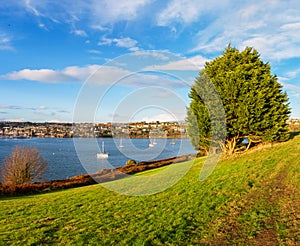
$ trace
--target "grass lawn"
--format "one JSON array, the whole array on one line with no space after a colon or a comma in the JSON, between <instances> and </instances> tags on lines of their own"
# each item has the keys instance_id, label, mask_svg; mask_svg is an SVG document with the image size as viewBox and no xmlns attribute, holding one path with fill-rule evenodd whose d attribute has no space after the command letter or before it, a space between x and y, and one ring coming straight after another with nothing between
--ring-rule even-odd
<instances>
[{"instance_id":1,"label":"grass lawn","mask_svg":"<svg viewBox=\"0 0 300 246\"><path fill-rule=\"evenodd\" d=\"M212 174L204 181L198 180L203 160L197 160L187 174L176 184L163 192L147 196L126 196L106 189L101 185L95 185L36 195L9 197L0 197L0 245L39 245L44 244L67 245L108 245L112 244L127 245L184 245L188 244L197 245L262 245L268 241L271 245L286 244L294 245L300 243L300 136L295 136L292 140L272 147L259 150L237 157L233 157L220 162ZM168 167L162 169L150 170L136 176L147 176L157 174ZM188 165L192 163L183 163L175 165Z\"/></svg>"}]
</instances>

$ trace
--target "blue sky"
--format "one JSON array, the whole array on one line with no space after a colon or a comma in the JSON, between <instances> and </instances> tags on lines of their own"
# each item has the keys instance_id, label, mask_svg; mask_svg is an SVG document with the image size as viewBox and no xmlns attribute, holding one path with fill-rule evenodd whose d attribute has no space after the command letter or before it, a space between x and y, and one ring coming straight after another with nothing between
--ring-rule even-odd
<instances>
[{"instance_id":1,"label":"blue sky","mask_svg":"<svg viewBox=\"0 0 300 246\"><path fill-rule=\"evenodd\" d=\"M2 2L0 6L0 82L1 89L0 106L0 121L54 121L58 122L87 121L93 120L103 122L111 121L166 120L182 120L185 116L185 108L188 104L189 87L206 61L213 59L221 54L229 43L233 46L241 50L248 46L254 47L261 55L262 60L271 64L273 74L277 75L289 97L292 109L292 117L300 119L300 4L297 0L293 1L266 0L262 1L215 1L171 0L167 1L143 0L120 1L112 0L79 0L75 1L59 0L11 0Z\"/></svg>"}]
</instances>

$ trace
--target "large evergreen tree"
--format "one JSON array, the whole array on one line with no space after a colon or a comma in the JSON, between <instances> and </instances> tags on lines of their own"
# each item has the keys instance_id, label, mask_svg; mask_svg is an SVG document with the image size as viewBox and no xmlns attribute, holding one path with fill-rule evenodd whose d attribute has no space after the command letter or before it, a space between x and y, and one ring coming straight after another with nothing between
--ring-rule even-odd
<instances>
[{"instance_id":1,"label":"large evergreen tree","mask_svg":"<svg viewBox=\"0 0 300 246\"><path fill-rule=\"evenodd\" d=\"M240 52L229 45L221 56L206 64L204 69L200 72L193 85L189 94L191 101L187 116L188 124L188 132L191 138L192 144L198 149L207 149L209 147L212 128L212 122L207 107L207 103L203 99L199 93L199 88L203 88L203 81L209 79L214 86L222 101L226 117L226 137L225 142L222 147L229 155L240 149L247 148L256 143L270 141L284 141L288 139L288 134L287 121L290 112L287 95L282 91L282 87L275 76L271 74L271 68L269 64L262 61L258 53L255 49L247 47L244 51ZM248 146L245 145L245 139L248 139Z\"/></svg>"}]
</instances>

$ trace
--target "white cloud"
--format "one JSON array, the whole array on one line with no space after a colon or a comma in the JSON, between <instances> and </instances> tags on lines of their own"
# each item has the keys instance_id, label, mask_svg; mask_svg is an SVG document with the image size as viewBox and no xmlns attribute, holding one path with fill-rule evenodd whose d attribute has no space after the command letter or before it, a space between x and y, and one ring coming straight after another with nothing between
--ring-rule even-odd
<instances>
[{"instance_id":1,"label":"white cloud","mask_svg":"<svg viewBox=\"0 0 300 246\"><path fill-rule=\"evenodd\" d=\"M179 119L175 116L172 114L160 114L151 116L144 117L140 120L142 121L149 122L159 121L162 122L166 122L182 120L181 118Z\"/></svg>"},{"instance_id":2,"label":"white cloud","mask_svg":"<svg viewBox=\"0 0 300 246\"><path fill-rule=\"evenodd\" d=\"M171 0L168 4L166 8L161 11L157 16L157 24L160 26L167 26L172 25L176 23L190 24L191 23L199 20L204 13L210 12L212 13L217 12L221 9L223 9L226 5L228 1L205 1L207 2L202 1L180 0ZM172 26L173 31L176 30Z\"/></svg>"},{"instance_id":3,"label":"white cloud","mask_svg":"<svg viewBox=\"0 0 300 246\"><path fill-rule=\"evenodd\" d=\"M135 46L128 49L131 50L129 51L136 52L140 50L140 48L136 46Z\"/></svg>"},{"instance_id":4,"label":"white cloud","mask_svg":"<svg viewBox=\"0 0 300 246\"><path fill-rule=\"evenodd\" d=\"M300 72L300 68L296 69L292 71L288 71L286 74L290 77L288 78L295 78Z\"/></svg>"},{"instance_id":5,"label":"white cloud","mask_svg":"<svg viewBox=\"0 0 300 246\"><path fill-rule=\"evenodd\" d=\"M290 90L296 93L296 92L299 93L300 93L300 86L298 85L291 84L287 83L283 83L283 87L288 90Z\"/></svg>"},{"instance_id":6,"label":"white cloud","mask_svg":"<svg viewBox=\"0 0 300 246\"><path fill-rule=\"evenodd\" d=\"M45 24L41 23L38 24L39 28L40 28L44 30L49 31Z\"/></svg>"},{"instance_id":7,"label":"white cloud","mask_svg":"<svg viewBox=\"0 0 300 246\"><path fill-rule=\"evenodd\" d=\"M87 34L84 30L75 30L71 32L73 33L77 36L85 37L89 36Z\"/></svg>"},{"instance_id":8,"label":"white cloud","mask_svg":"<svg viewBox=\"0 0 300 246\"><path fill-rule=\"evenodd\" d=\"M265 34L257 35L251 38L245 40L239 45L241 49L247 46L253 47L259 51L266 58L275 60L286 59L297 57L300 57L300 34L294 34L286 32L282 32L277 34Z\"/></svg>"},{"instance_id":9,"label":"white cloud","mask_svg":"<svg viewBox=\"0 0 300 246\"><path fill-rule=\"evenodd\" d=\"M170 1L166 8L161 12L158 14L157 19L157 24L161 26L167 26L173 23L174 22L178 22L189 23L194 21L197 20L201 12L201 8L202 8L207 5L204 2L200 3L198 1L180 0L172 0L174 1Z\"/></svg>"},{"instance_id":10,"label":"white cloud","mask_svg":"<svg viewBox=\"0 0 300 246\"><path fill-rule=\"evenodd\" d=\"M15 105L0 105L0 109L20 109L20 107Z\"/></svg>"},{"instance_id":11,"label":"white cloud","mask_svg":"<svg viewBox=\"0 0 300 246\"><path fill-rule=\"evenodd\" d=\"M300 22L296 22L294 23L290 23L282 25L280 28L284 30L292 30L299 31L300 27Z\"/></svg>"},{"instance_id":12,"label":"white cloud","mask_svg":"<svg viewBox=\"0 0 300 246\"><path fill-rule=\"evenodd\" d=\"M41 69L31 70L33 69L24 69L19 71L15 71L5 75L1 75L0 78L4 79L13 80L26 80L51 83L56 83L74 81L80 81L84 80L94 72L101 66L97 65L87 65L89 66L81 67L73 66L67 67L63 70Z\"/></svg>"},{"instance_id":13,"label":"white cloud","mask_svg":"<svg viewBox=\"0 0 300 246\"><path fill-rule=\"evenodd\" d=\"M170 53L167 50L165 54L163 51L156 52L158 51L144 51L140 50L142 51L138 51L131 54L129 55L140 57L147 59L150 57L155 58L155 59L164 61L169 60Z\"/></svg>"},{"instance_id":14,"label":"white cloud","mask_svg":"<svg viewBox=\"0 0 300 246\"><path fill-rule=\"evenodd\" d=\"M17 71L4 75L1 76L1 78L11 80L23 80L21 79L43 82L49 82L53 83L58 82L63 82L70 81L72 78L61 72L52 70L50 69L42 69L36 70L26 69L22 69L24 70Z\"/></svg>"},{"instance_id":15,"label":"white cloud","mask_svg":"<svg viewBox=\"0 0 300 246\"><path fill-rule=\"evenodd\" d=\"M88 53L93 54L101 54L102 52L98 50L88 50Z\"/></svg>"},{"instance_id":16,"label":"white cloud","mask_svg":"<svg viewBox=\"0 0 300 246\"><path fill-rule=\"evenodd\" d=\"M115 67L109 66L91 65L82 67L74 66L69 66L62 70L42 69L35 70L29 69L24 69L19 71L15 71L11 73L0 76L1 79L14 80L26 80L50 83L75 82L83 82L89 78L89 82L96 84L109 84L113 81L117 80L131 73L130 71L125 70Z\"/></svg>"},{"instance_id":17,"label":"white cloud","mask_svg":"<svg viewBox=\"0 0 300 246\"><path fill-rule=\"evenodd\" d=\"M101 25L92 25L91 28L95 30L97 30L103 32L108 30L110 29Z\"/></svg>"},{"instance_id":18,"label":"white cloud","mask_svg":"<svg viewBox=\"0 0 300 246\"><path fill-rule=\"evenodd\" d=\"M134 51L139 48L136 47L136 46L138 42L136 40L129 38L131 37L119 38L109 38L103 37L98 43L98 45L102 46L105 45L110 45L114 44L115 46L129 49L133 51Z\"/></svg>"},{"instance_id":19,"label":"white cloud","mask_svg":"<svg viewBox=\"0 0 300 246\"><path fill-rule=\"evenodd\" d=\"M82 67L74 66L70 66L62 70L62 74L75 79L79 81L83 81L89 77L91 75L97 71L100 67L99 65L87 65L89 66Z\"/></svg>"},{"instance_id":20,"label":"white cloud","mask_svg":"<svg viewBox=\"0 0 300 246\"><path fill-rule=\"evenodd\" d=\"M97 70L90 74L92 75L92 76L88 78L88 82L93 84L100 85L102 84L109 85L114 83L125 76L126 76L132 72L126 71L128 70L121 69L117 67L107 66L99 66Z\"/></svg>"},{"instance_id":21,"label":"white cloud","mask_svg":"<svg viewBox=\"0 0 300 246\"><path fill-rule=\"evenodd\" d=\"M173 88L171 89L177 88L181 88L187 84L184 81L165 74L159 74L161 73L156 74L138 73L131 73L124 76L124 78L119 81L119 85L142 88L143 87L148 87L157 86L161 88Z\"/></svg>"},{"instance_id":22,"label":"white cloud","mask_svg":"<svg viewBox=\"0 0 300 246\"><path fill-rule=\"evenodd\" d=\"M255 47L266 59L281 59L299 57L300 32L298 32L300 24L300 13L298 1L291 0L284 2L278 0L252 1L211 1L203 2L187 0L171 0L164 4L148 6L154 1L150 0L133 0L129 1L107 0L93 0L87 1L79 0L73 5L68 4L66 0L56 2L48 1L26 0L21 4L31 13L40 18L48 18L54 22L67 23L71 25L71 29L75 27L78 22L85 25L89 23L87 28L89 28L110 34L113 29L113 25L121 21L129 21L138 19L149 13L147 11L155 9L158 14L155 16L157 25L168 27L179 35L181 32L177 25L182 25L184 28L191 24L196 24L199 33L191 39L195 47L190 50L191 52L200 51L207 53L211 53L223 51L228 42L242 50L247 44ZM113 45L135 51L140 49L137 45L137 41L128 37L111 39L105 38L99 42L99 45ZM87 36L86 31L76 29L73 33L83 37ZM0 49L12 49L8 43L0 42ZM46 27L39 23L40 28Z\"/></svg>"},{"instance_id":23,"label":"white cloud","mask_svg":"<svg viewBox=\"0 0 300 246\"><path fill-rule=\"evenodd\" d=\"M46 0L42 1L38 0L32 0L14 1L10 0L8 4L5 5L17 7L16 5L21 8L34 15L39 19L46 18L50 20L54 23L66 23L70 25L71 29L74 28L75 24L79 22L87 21L89 28L103 32L109 31L115 23L122 21L127 21L134 20L141 15L144 8L154 0L132 0L128 1L110 0L78 0L72 4L67 0L54 1ZM79 35L83 35L82 31Z\"/></svg>"},{"instance_id":24,"label":"white cloud","mask_svg":"<svg viewBox=\"0 0 300 246\"><path fill-rule=\"evenodd\" d=\"M283 85L283 81L286 81L291 80L289 78L285 77L277 77L279 82Z\"/></svg>"},{"instance_id":25,"label":"white cloud","mask_svg":"<svg viewBox=\"0 0 300 246\"><path fill-rule=\"evenodd\" d=\"M298 118L299 118L299 116L300 110L299 112L300 104L300 85L296 84L288 83L284 82L283 84L281 81L282 87L283 85L283 90L287 91L289 99L290 99L290 105L292 108L292 117L293 115Z\"/></svg>"},{"instance_id":26,"label":"white cloud","mask_svg":"<svg viewBox=\"0 0 300 246\"><path fill-rule=\"evenodd\" d=\"M160 65L155 65L146 67L145 70L180 70L197 71L205 66L205 62L209 61L210 60L199 55L191 58L183 59L175 61L170 62L166 64Z\"/></svg>"},{"instance_id":27,"label":"white cloud","mask_svg":"<svg viewBox=\"0 0 300 246\"><path fill-rule=\"evenodd\" d=\"M228 2L227 7L230 11L219 12L221 8L216 8L216 18L200 31L195 39L197 43L196 47L190 52L200 51L207 53L212 53L222 51L230 43L240 49L242 49L246 46L253 46L265 58L275 60L286 59L296 57L300 57L300 33L298 32L300 20L300 14L299 3L296 1L289 1L284 4L280 1L276 1L266 0L267 1L244 2Z\"/></svg>"},{"instance_id":28,"label":"white cloud","mask_svg":"<svg viewBox=\"0 0 300 246\"><path fill-rule=\"evenodd\" d=\"M38 69L34 70L30 69L25 69L18 71L16 71L0 76L1 79L12 80L25 80L49 83L79 82L87 81L96 85L111 85L117 82L119 85L132 87L155 86L155 85L169 88L182 86L184 82L178 79L165 75L157 74L135 73L118 67L112 66L88 65L83 67L71 66L65 68L61 70L43 69Z\"/></svg>"},{"instance_id":29,"label":"white cloud","mask_svg":"<svg viewBox=\"0 0 300 246\"><path fill-rule=\"evenodd\" d=\"M21 122L25 121L25 118L21 117L22 118L15 118L9 119L5 119L5 121L14 122Z\"/></svg>"},{"instance_id":30,"label":"white cloud","mask_svg":"<svg viewBox=\"0 0 300 246\"><path fill-rule=\"evenodd\" d=\"M135 19L138 15L139 11L144 7L152 1L150 0L132 0L128 1L110 0L101 0L103 1L94 0L91 9L94 13L95 17L100 23L105 24L109 24L117 22L123 20L131 20Z\"/></svg>"},{"instance_id":31,"label":"white cloud","mask_svg":"<svg viewBox=\"0 0 300 246\"><path fill-rule=\"evenodd\" d=\"M124 38L116 39L118 38L113 39L113 41L116 45L116 46L120 47L129 48L135 47L137 43L137 41L132 39L128 37Z\"/></svg>"},{"instance_id":32,"label":"white cloud","mask_svg":"<svg viewBox=\"0 0 300 246\"><path fill-rule=\"evenodd\" d=\"M0 33L0 50L14 50L14 49L11 43L11 38L10 38L4 33Z\"/></svg>"},{"instance_id":33,"label":"white cloud","mask_svg":"<svg viewBox=\"0 0 300 246\"><path fill-rule=\"evenodd\" d=\"M10 5L17 4L25 8L29 12L38 17L45 17L57 23L61 22L65 22L73 23L79 21L84 18L88 18L91 23L91 27L103 31L107 29L106 25L110 25L123 20L131 20L135 19L146 5L150 4L154 0L132 0L128 1L110 0L78 0L71 4L66 0L54 1L46 0L42 1L38 0L25 0L23 1L13 1Z\"/></svg>"},{"instance_id":34,"label":"white cloud","mask_svg":"<svg viewBox=\"0 0 300 246\"><path fill-rule=\"evenodd\" d=\"M46 106L42 105L37 107L39 108L37 109L42 110L46 110L48 108Z\"/></svg>"},{"instance_id":35,"label":"white cloud","mask_svg":"<svg viewBox=\"0 0 300 246\"><path fill-rule=\"evenodd\" d=\"M113 39L108 39L110 38L103 37L98 43L98 45L102 46L105 45L111 45L113 43Z\"/></svg>"},{"instance_id":36,"label":"white cloud","mask_svg":"<svg viewBox=\"0 0 300 246\"><path fill-rule=\"evenodd\" d=\"M57 119L52 119L47 122L54 123L63 123L61 120Z\"/></svg>"},{"instance_id":37,"label":"white cloud","mask_svg":"<svg viewBox=\"0 0 300 246\"><path fill-rule=\"evenodd\" d=\"M34 5L31 0L25 0L24 3L25 3L25 7L31 12L35 15L38 16L42 16L42 14L38 11Z\"/></svg>"}]
</instances>

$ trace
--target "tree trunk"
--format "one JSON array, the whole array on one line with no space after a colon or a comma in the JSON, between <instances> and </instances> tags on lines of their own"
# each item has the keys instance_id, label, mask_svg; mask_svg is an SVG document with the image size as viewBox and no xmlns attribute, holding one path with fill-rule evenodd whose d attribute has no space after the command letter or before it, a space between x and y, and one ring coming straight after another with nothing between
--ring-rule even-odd
<instances>
[{"instance_id":1,"label":"tree trunk","mask_svg":"<svg viewBox=\"0 0 300 246\"><path fill-rule=\"evenodd\" d=\"M234 137L228 140L226 140L226 152L228 155L232 155L235 151L236 146L238 137Z\"/></svg>"}]
</instances>

